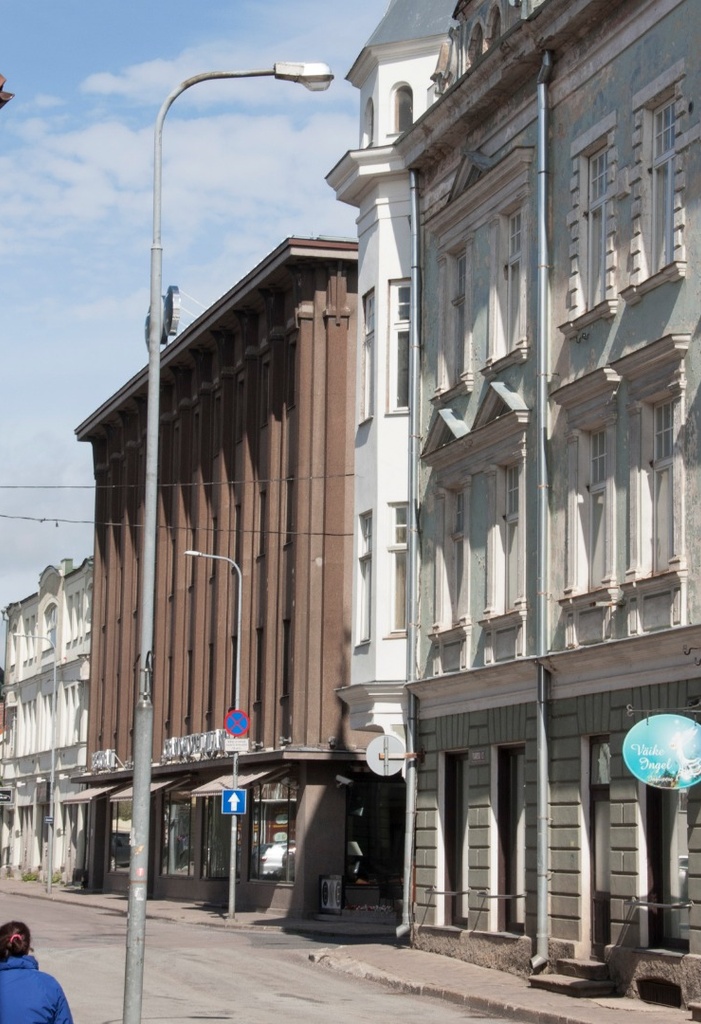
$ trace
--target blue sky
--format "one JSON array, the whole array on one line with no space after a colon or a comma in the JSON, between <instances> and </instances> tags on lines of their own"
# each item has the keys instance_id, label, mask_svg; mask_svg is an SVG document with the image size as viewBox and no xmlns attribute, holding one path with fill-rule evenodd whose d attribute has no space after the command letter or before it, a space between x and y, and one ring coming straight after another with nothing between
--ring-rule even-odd
<instances>
[{"instance_id":1,"label":"blue sky","mask_svg":"<svg viewBox=\"0 0 701 1024\"><path fill-rule=\"evenodd\" d=\"M3 10L0 67L15 98L0 111L0 335L3 386L0 419L0 608L35 592L42 568L69 556L77 563L92 552L93 477L90 447L75 441L75 427L145 364L144 319L147 310L151 235L153 124L164 97L183 79L201 71L265 68L280 60L328 62L336 77L328 93L314 94L297 85L266 79L201 84L179 98L169 114L164 131L163 218L163 283L177 285L183 294L184 322L189 322L289 234L355 236L354 210L337 203L324 177L345 151L358 145L358 95L344 77L386 10L386 0L355 0L351 6L322 0L206 0L200 4L180 0L20 0Z\"/></svg>"}]
</instances>

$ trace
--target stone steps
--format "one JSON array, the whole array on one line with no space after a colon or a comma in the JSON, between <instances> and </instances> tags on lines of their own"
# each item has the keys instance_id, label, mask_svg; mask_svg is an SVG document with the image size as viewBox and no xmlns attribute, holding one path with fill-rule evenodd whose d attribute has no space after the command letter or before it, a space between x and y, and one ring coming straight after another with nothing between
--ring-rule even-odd
<instances>
[{"instance_id":1,"label":"stone steps","mask_svg":"<svg viewBox=\"0 0 701 1024\"><path fill-rule=\"evenodd\" d=\"M596 960L580 960L563 958L556 961L556 973L530 976L529 983L531 987L579 998L609 997L616 994L616 985L610 980L607 964Z\"/></svg>"}]
</instances>

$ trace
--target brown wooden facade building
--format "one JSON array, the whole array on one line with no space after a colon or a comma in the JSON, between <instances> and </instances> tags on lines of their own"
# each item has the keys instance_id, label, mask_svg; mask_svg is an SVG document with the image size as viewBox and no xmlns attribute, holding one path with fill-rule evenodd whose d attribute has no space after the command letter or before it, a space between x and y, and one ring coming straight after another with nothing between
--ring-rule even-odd
<instances>
[{"instance_id":1,"label":"brown wooden facade building","mask_svg":"<svg viewBox=\"0 0 701 1024\"><path fill-rule=\"evenodd\" d=\"M237 903L240 909L268 908L307 913L318 908L319 875L345 873L348 790L335 779L361 769L363 735L349 733L343 705L334 691L349 683L349 634L351 589L357 252L355 242L289 238L162 351L154 675L154 725L150 893L225 901L229 875L230 819L221 813L221 790L231 783L231 758L224 750L224 718L234 698L236 644L241 641L240 705L250 715L250 750L239 755L240 784L248 788L248 809L239 826ZM93 641L87 784L91 810L89 886L113 891L128 885L133 712L139 665L138 607L145 448L147 370L142 371L77 428L78 439L92 444L96 485ZM236 637L237 577L226 561L187 556L188 549L236 560L242 574L241 638Z\"/></svg>"}]
</instances>

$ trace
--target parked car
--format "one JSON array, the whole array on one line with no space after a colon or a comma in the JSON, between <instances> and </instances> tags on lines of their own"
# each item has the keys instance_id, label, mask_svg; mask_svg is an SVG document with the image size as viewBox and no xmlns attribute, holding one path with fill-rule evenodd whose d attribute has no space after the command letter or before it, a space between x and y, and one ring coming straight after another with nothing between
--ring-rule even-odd
<instances>
[{"instance_id":1,"label":"parked car","mask_svg":"<svg viewBox=\"0 0 701 1024\"><path fill-rule=\"evenodd\" d=\"M261 855L261 877L279 879L284 878L291 881L294 877L294 860L296 849L295 842L288 843L272 843Z\"/></svg>"}]
</instances>

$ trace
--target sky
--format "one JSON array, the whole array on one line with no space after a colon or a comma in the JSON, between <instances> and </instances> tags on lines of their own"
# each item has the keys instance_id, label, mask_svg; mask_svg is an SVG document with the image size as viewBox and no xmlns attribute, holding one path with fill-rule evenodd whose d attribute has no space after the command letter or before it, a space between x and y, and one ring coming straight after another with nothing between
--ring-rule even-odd
<instances>
[{"instance_id":1,"label":"sky","mask_svg":"<svg viewBox=\"0 0 701 1024\"><path fill-rule=\"evenodd\" d=\"M181 80L204 71L269 68L277 61L324 61L336 76L328 93L312 93L298 85L266 78L199 84L178 98L168 115L163 134L163 286L180 288L185 326L289 235L355 237L355 210L338 202L324 178L346 151L358 145L358 93L344 78L385 12L388 0L354 0L351 8L335 0L119 0L24 0L4 7L0 32L0 71L14 97L0 112L0 609L37 591L41 570L71 557L76 565L93 553L93 480L91 447L75 439L75 428L147 363L144 323L148 305L153 188L153 127L161 103Z\"/></svg>"}]
</instances>

